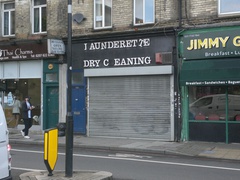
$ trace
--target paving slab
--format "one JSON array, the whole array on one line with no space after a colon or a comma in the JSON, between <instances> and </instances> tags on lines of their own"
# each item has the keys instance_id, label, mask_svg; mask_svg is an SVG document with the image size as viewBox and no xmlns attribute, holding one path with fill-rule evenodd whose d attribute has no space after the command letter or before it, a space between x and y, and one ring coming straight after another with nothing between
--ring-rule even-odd
<instances>
[{"instance_id":1,"label":"paving slab","mask_svg":"<svg viewBox=\"0 0 240 180\"><path fill-rule=\"evenodd\" d=\"M120 151L130 153L144 153L160 155L164 154L179 155L194 157L204 157L225 159L234 160L240 160L240 143L231 143L231 144L211 142L188 141L182 142L167 142L160 140L133 139L127 138L119 138L111 137L113 138L105 137L90 137L79 135L74 135L74 147L89 149L105 150L109 150L118 152ZM12 146L14 146L20 143L31 144L37 144L41 145L44 143L43 132L30 130L30 139L25 139L22 137L19 129L10 129L10 142ZM66 141L66 137L58 137L59 146L65 146Z\"/></svg>"}]
</instances>

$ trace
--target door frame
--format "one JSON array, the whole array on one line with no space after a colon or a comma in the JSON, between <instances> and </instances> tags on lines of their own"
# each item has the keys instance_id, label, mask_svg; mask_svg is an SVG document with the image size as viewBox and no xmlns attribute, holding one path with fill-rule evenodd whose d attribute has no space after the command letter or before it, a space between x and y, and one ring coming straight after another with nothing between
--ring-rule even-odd
<instances>
[{"instance_id":1,"label":"door frame","mask_svg":"<svg viewBox=\"0 0 240 180\"><path fill-rule=\"evenodd\" d=\"M47 102L48 98L50 95L48 93L48 89L51 88L57 88L59 91L59 86L57 85L49 85L44 87L44 90L45 94L44 92L43 105L44 103L43 112L43 129L48 129L53 127L49 127L49 123L47 123L48 121L49 112L48 114L47 111L48 113L50 109L51 111L51 107L49 107ZM59 113L58 111L58 116L56 122L57 122L56 125L57 126L58 121L59 123ZM57 108L58 106L57 110L59 111L59 101L57 102L55 103L58 103ZM59 100L59 94L57 98ZM51 120L49 120L49 121L53 121Z\"/></svg>"},{"instance_id":2,"label":"door frame","mask_svg":"<svg viewBox=\"0 0 240 180\"><path fill-rule=\"evenodd\" d=\"M46 94L47 92L47 88L51 87L55 87L59 89L59 65L57 62L59 61L56 59L53 59L49 60L44 60L43 63L43 79L42 77L43 83L43 100L42 98L43 104L43 109L42 107L43 112L42 113L43 117L42 122L42 126L43 130L49 128L46 123L48 115L46 114L47 110L47 99L48 95ZM51 75L52 74L57 74L56 81L50 81L47 79L47 75ZM58 99L59 100L59 97L58 95ZM59 123L59 118L58 121ZM58 103L60 102L58 101ZM58 105L59 108L59 104Z\"/></svg>"},{"instance_id":3,"label":"door frame","mask_svg":"<svg viewBox=\"0 0 240 180\"><path fill-rule=\"evenodd\" d=\"M85 77L84 76L84 70L82 69L76 69L71 71L73 72L71 73L76 73L80 75L81 75L80 81L76 83L72 83L72 92L71 92L73 95L73 92L77 86L78 87L83 88L83 94L81 98L79 98L84 100L85 101L80 103L84 103L85 107L84 110L85 112L83 113L84 115L85 116L81 118L83 118L85 123L84 124L85 128L84 132L74 131L74 133L78 133L86 135L87 131L87 121L86 104L86 82L87 82ZM73 101L73 98L72 101L72 114L74 114L73 109L75 109ZM74 115L73 117L73 126L74 124Z\"/></svg>"}]
</instances>

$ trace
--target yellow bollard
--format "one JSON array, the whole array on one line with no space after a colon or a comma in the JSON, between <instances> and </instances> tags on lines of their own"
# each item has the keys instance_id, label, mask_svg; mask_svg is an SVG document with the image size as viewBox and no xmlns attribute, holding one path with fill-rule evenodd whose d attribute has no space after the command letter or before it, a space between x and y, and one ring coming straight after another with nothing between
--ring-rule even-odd
<instances>
[{"instance_id":1,"label":"yellow bollard","mask_svg":"<svg viewBox=\"0 0 240 180\"><path fill-rule=\"evenodd\" d=\"M58 155L58 129L54 128L55 129L49 129L44 132L44 162L46 166L49 173L48 176L52 176L53 175L52 173L55 167L57 161Z\"/></svg>"}]
</instances>

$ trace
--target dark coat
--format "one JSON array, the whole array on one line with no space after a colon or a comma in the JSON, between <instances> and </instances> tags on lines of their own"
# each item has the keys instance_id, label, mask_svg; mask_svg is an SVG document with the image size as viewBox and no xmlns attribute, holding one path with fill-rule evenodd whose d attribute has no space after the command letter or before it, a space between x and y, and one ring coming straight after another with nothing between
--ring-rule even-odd
<instances>
[{"instance_id":1,"label":"dark coat","mask_svg":"<svg viewBox=\"0 0 240 180\"><path fill-rule=\"evenodd\" d=\"M22 104L22 118L24 119L28 119L28 110L29 110L31 109L27 107L27 105L26 101L23 101ZM29 101L30 105L31 107L32 105ZM31 114L31 119L32 117L32 112Z\"/></svg>"}]
</instances>

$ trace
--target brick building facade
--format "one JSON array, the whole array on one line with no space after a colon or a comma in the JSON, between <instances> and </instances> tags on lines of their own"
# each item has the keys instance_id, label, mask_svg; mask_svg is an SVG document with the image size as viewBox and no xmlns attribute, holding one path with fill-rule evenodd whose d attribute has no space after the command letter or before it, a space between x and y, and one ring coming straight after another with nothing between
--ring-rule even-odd
<instances>
[{"instance_id":1,"label":"brick building facade","mask_svg":"<svg viewBox=\"0 0 240 180\"><path fill-rule=\"evenodd\" d=\"M153 138L167 140L179 140L182 128L182 123L180 107L180 91L178 79L179 70L182 64L181 44L177 43L181 33L193 29L200 29L227 26L237 26L239 19L238 12L231 13L227 10L219 8L220 3L224 4L225 0L206 0L202 1L192 0L133 0L129 1L115 0L72 0L72 30L73 92L73 105L74 131L91 136L111 136L137 138ZM0 47L3 51L0 64L1 93L2 99L10 92L21 99L27 94L32 96L32 102L38 105L35 114L38 118L35 123L39 129L54 127L59 123L65 122L66 114L67 73L66 54L60 55L49 54L47 50L47 39L62 39L67 48L68 28L68 1L32 0L21 0L9 1L1 0L2 13L1 24ZM6 110L10 119L11 106L6 106ZM26 70L31 70L28 74Z\"/></svg>"},{"instance_id":2,"label":"brick building facade","mask_svg":"<svg viewBox=\"0 0 240 180\"><path fill-rule=\"evenodd\" d=\"M240 138L238 134L240 128L239 123L240 105L238 100L240 92L239 79L238 73L239 69L239 39L240 17L239 8L240 4L238 1L214 0L197 1L193 0L182 1L182 28L178 35L179 57L179 70L182 105L182 133L181 140L210 141L229 143L238 142Z\"/></svg>"}]
</instances>

